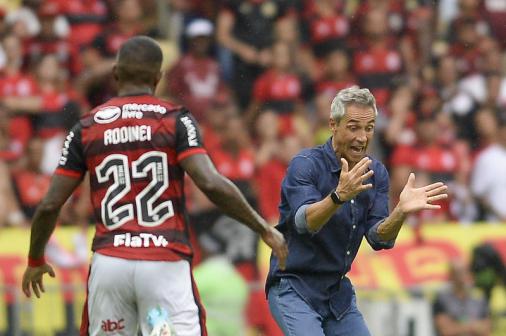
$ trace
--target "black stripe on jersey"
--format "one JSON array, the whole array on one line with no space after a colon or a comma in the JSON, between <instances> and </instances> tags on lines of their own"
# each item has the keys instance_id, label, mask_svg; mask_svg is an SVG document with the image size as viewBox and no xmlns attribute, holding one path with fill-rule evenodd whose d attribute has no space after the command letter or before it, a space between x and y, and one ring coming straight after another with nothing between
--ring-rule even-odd
<instances>
[{"instance_id":1,"label":"black stripe on jersey","mask_svg":"<svg viewBox=\"0 0 506 336\"><path fill-rule=\"evenodd\" d=\"M169 148L174 148L175 144L175 136L169 133L163 132L152 133L151 140L147 141L139 141L124 143L104 145L104 139L94 140L85 144L85 152L87 157L91 157L108 153L112 153L129 152L142 149L157 150L162 150Z\"/></svg>"}]
</instances>

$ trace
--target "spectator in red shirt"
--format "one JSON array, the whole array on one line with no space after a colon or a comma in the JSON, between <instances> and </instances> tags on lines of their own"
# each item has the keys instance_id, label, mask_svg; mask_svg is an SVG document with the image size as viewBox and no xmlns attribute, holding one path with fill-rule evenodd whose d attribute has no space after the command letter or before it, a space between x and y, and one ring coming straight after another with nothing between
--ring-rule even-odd
<instances>
[{"instance_id":1,"label":"spectator in red shirt","mask_svg":"<svg viewBox=\"0 0 506 336\"><path fill-rule=\"evenodd\" d=\"M53 171L57 164L59 156L59 151L57 148L61 146L65 133L75 122L80 115L81 106L85 104L77 93L71 88L66 80L61 68L55 55L49 54L42 58L36 68L37 82L37 91L21 100L15 97L4 97L2 100L4 105L14 114L22 114L27 113L31 115L32 123L35 133L44 140L46 154L44 156L43 170L48 173Z\"/></svg>"},{"instance_id":2,"label":"spectator in red shirt","mask_svg":"<svg viewBox=\"0 0 506 336\"><path fill-rule=\"evenodd\" d=\"M273 164L273 159L280 149L279 118L275 112L267 110L261 113L258 117L255 124L255 139L257 140L255 152L255 169L256 183L260 213L269 223L276 224L278 217L278 212L277 208L280 198L280 186L276 182L280 182L284 175L284 171L278 175L280 165Z\"/></svg>"},{"instance_id":3,"label":"spectator in red shirt","mask_svg":"<svg viewBox=\"0 0 506 336\"><path fill-rule=\"evenodd\" d=\"M254 176L254 155L251 144L251 141L244 129L244 125L242 119L238 116L230 116L225 122L224 127L220 133L220 147L212 152L210 154L219 172L231 180L243 186L243 193L248 197L255 198L252 187L248 181Z\"/></svg>"},{"instance_id":4,"label":"spectator in red shirt","mask_svg":"<svg viewBox=\"0 0 506 336\"><path fill-rule=\"evenodd\" d=\"M18 37L12 34L8 34L2 39L2 44L6 57L6 65L1 69L0 78L0 101L8 98L12 100L24 100L24 98L34 95L36 92L36 82L32 76L22 71L22 50L21 43ZM30 119L25 115L6 116L8 109L2 108L3 118L2 127L4 134L9 136L4 139L4 145L1 150L1 157L5 160L13 160L19 157L23 152L32 133L32 129Z\"/></svg>"},{"instance_id":5,"label":"spectator in red shirt","mask_svg":"<svg viewBox=\"0 0 506 336\"><path fill-rule=\"evenodd\" d=\"M13 96L20 97L32 95L36 89L36 85L33 77L23 71L23 60L22 45L20 40L15 34L7 34L2 40L2 45L6 58L5 66L1 69L0 80L0 97Z\"/></svg>"},{"instance_id":6,"label":"spectator in red shirt","mask_svg":"<svg viewBox=\"0 0 506 336\"><path fill-rule=\"evenodd\" d=\"M205 115L201 125L201 129L204 142L206 149L211 152L218 150L221 144L221 132L225 127L227 119L237 116L238 112L237 106L228 94L220 94L212 99L210 104L208 113Z\"/></svg>"},{"instance_id":7,"label":"spectator in red shirt","mask_svg":"<svg viewBox=\"0 0 506 336\"><path fill-rule=\"evenodd\" d=\"M455 40L450 47L450 53L457 61L457 68L461 76L468 75L473 73L478 70L481 55L480 44L480 38L487 35L481 34L478 30L478 22L472 18L466 18L459 21L455 28Z\"/></svg>"},{"instance_id":8,"label":"spectator in red shirt","mask_svg":"<svg viewBox=\"0 0 506 336\"><path fill-rule=\"evenodd\" d=\"M344 13L344 6L341 1L329 0L322 0L318 1L304 1L299 15L301 19L300 24L302 47L298 56L300 60L302 69L313 79L319 79L324 66L323 62L327 56L335 50L344 48L347 44L347 40L350 29L350 23L348 18Z\"/></svg>"},{"instance_id":9,"label":"spectator in red shirt","mask_svg":"<svg viewBox=\"0 0 506 336\"><path fill-rule=\"evenodd\" d=\"M253 180L255 172L255 157L248 133L244 131L244 124L239 115L228 116L220 133L220 148L209 153L219 172L226 176L239 187L250 203L257 207L257 197ZM229 252L243 252L241 260L234 260L239 271L252 287L260 282L258 270L256 264L256 239L245 231L233 230L227 234L229 242L226 249L233 249ZM276 336L281 334L272 332L272 330L279 330L270 316L262 286L256 286L250 293L249 301L247 307L247 322L249 326L268 335ZM238 239L243 239L241 250L237 251L237 247L233 247L232 243ZM219 222L224 220L218 219L214 225L222 225Z\"/></svg>"},{"instance_id":10,"label":"spectator in red shirt","mask_svg":"<svg viewBox=\"0 0 506 336\"><path fill-rule=\"evenodd\" d=\"M109 15L107 6L104 0L44 0L47 2L52 2L57 3L61 14L65 15L71 26L70 36L69 40L75 47L79 48L92 42L97 35L103 31Z\"/></svg>"},{"instance_id":11,"label":"spectator in red shirt","mask_svg":"<svg viewBox=\"0 0 506 336\"><path fill-rule=\"evenodd\" d=\"M458 13L456 17L450 22L447 33L447 38L449 42L455 42L457 37L457 33L459 26L467 21L475 22L476 26L476 29L480 35L489 35L491 32L491 28L487 20L486 13L482 5L486 1L476 0L458 0Z\"/></svg>"},{"instance_id":12,"label":"spectator in red shirt","mask_svg":"<svg viewBox=\"0 0 506 336\"><path fill-rule=\"evenodd\" d=\"M272 50L273 61L272 66L257 79L254 84L253 94L253 98L248 110L246 118L247 122L252 125L259 111L263 109L270 109L276 112L280 117L280 127L282 135L286 135L294 132L294 116L302 111L301 103L302 93L302 83L299 77L293 71L292 53L288 44L280 41L273 45Z\"/></svg>"},{"instance_id":13,"label":"spectator in red shirt","mask_svg":"<svg viewBox=\"0 0 506 336\"><path fill-rule=\"evenodd\" d=\"M167 90L159 89L159 92L166 93L173 99L186 106L192 113L198 121L202 121L207 113L213 98L225 92L226 88L218 64L210 55L210 48L213 41L213 26L210 21L203 19L196 19L187 26L185 34L189 43L189 49L167 74L165 79Z\"/></svg>"},{"instance_id":14,"label":"spectator in red shirt","mask_svg":"<svg viewBox=\"0 0 506 336\"><path fill-rule=\"evenodd\" d=\"M301 141L296 135L285 136L280 138L279 132L276 126L279 120L278 115L271 111L264 111L260 115L255 126L257 137L259 140L256 151L255 162L256 166L255 171L255 185L258 197L258 205L260 213L273 225L277 224L279 214L278 207L280 202L281 182L284 177L289 162L296 153L300 151L301 147ZM250 298L250 302L248 312L248 321L260 335L281 336L282 333L274 321L269 312L263 292L254 290Z\"/></svg>"},{"instance_id":15,"label":"spectator in red shirt","mask_svg":"<svg viewBox=\"0 0 506 336\"><path fill-rule=\"evenodd\" d=\"M357 26L361 26L361 21L364 20L368 12L378 9L387 13L387 29L393 34L400 36L405 33L408 27L408 12L406 8L405 2L393 0L361 0L359 5L354 14L354 22Z\"/></svg>"},{"instance_id":16,"label":"spectator in red shirt","mask_svg":"<svg viewBox=\"0 0 506 336\"><path fill-rule=\"evenodd\" d=\"M77 89L81 95L85 96L89 103L94 106L99 105L111 98L116 93L115 82L112 77L112 68L114 61L114 57L120 46L125 41L132 36L145 34L154 36L155 32L147 32L144 28L142 20L142 8L138 0L118 0L113 2L114 22L108 25L97 34L93 41L81 48L81 56L83 68L82 74L78 79L76 85Z\"/></svg>"},{"instance_id":17,"label":"spectator in red shirt","mask_svg":"<svg viewBox=\"0 0 506 336\"><path fill-rule=\"evenodd\" d=\"M377 105L380 110L384 109L388 101L393 84L403 72L404 66L403 58L396 41L391 34L389 35L387 16L387 12L380 9L373 9L366 13L363 22L363 27L364 37L360 42L360 46L355 49L353 57L353 70L358 79L359 85L370 89L376 98Z\"/></svg>"},{"instance_id":18,"label":"spectator in red shirt","mask_svg":"<svg viewBox=\"0 0 506 336\"><path fill-rule=\"evenodd\" d=\"M315 84L315 93L318 95L324 93L334 96L342 89L356 85L356 80L350 71L349 66L349 55L345 49L336 49L330 52L329 52L325 59L322 76Z\"/></svg>"},{"instance_id":19,"label":"spectator in red shirt","mask_svg":"<svg viewBox=\"0 0 506 336\"><path fill-rule=\"evenodd\" d=\"M262 72L264 67L269 65L272 59L269 50L275 40L276 34L284 31L283 26L289 25L290 21L289 11L291 7L287 1L279 0L226 0L217 17L217 39L221 45L231 51L234 57L233 64L234 69L232 83L240 107L245 108L249 105L253 82Z\"/></svg>"},{"instance_id":20,"label":"spectator in red shirt","mask_svg":"<svg viewBox=\"0 0 506 336\"><path fill-rule=\"evenodd\" d=\"M276 126L279 122L279 118L273 111L263 111L258 118L255 126L258 143L256 147L256 151L255 161L256 169L255 178L260 212L268 221L269 223L276 224L279 216L278 207L280 202L281 182L284 177L288 163L291 159L301 148L301 141L295 136L289 136L281 137Z\"/></svg>"},{"instance_id":21,"label":"spectator in red shirt","mask_svg":"<svg viewBox=\"0 0 506 336\"><path fill-rule=\"evenodd\" d=\"M22 100L12 97L3 97L3 104L14 113L28 113L32 115L32 119L33 125L38 135L46 139L61 133L65 133L69 125L72 125L79 116L79 105L82 101L70 86L66 79L63 71L58 62L56 55L52 54L46 54L38 63L36 69L36 92Z\"/></svg>"},{"instance_id":22,"label":"spectator in red shirt","mask_svg":"<svg viewBox=\"0 0 506 336\"><path fill-rule=\"evenodd\" d=\"M138 0L118 0L114 2L113 10L115 19L113 23L105 27L96 37L92 43L93 47L101 52L102 55L106 58L114 58L121 45L128 39L136 35L141 35L147 33L142 24L142 8Z\"/></svg>"},{"instance_id":23,"label":"spectator in red shirt","mask_svg":"<svg viewBox=\"0 0 506 336\"><path fill-rule=\"evenodd\" d=\"M16 198L25 218L29 220L33 217L37 205L41 202L49 187L51 177L41 171L44 148L44 142L39 138L36 137L31 139L27 148L27 154L22 165L21 169L13 170L11 174L16 197Z\"/></svg>"},{"instance_id":24,"label":"spectator in red shirt","mask_svg":"<svg viewBox=\"0 0 506 336\"><path fill-rule=\"evenodd\" d=\"M56 22L60 12L58 4L51 1L41 3L38 10L38 16L40 21L41 27L39 34L33 38L25 42L24 52L28 67L38 62L41 57L46 54L56 54L60 63L69 73L75 75L80 71L79 56L77 47L73 44L64 36L60 36L57 31L56 26Z\"/></svg>"},{"instance_id":25,"label":"spectator in red shirt","mask_svg":"<svg viewBox=\"0 0 506 336\"><path fill-rule=\"evenodd\" d=\"M32 132L30 121L27 117L10 117L7 109L0 104L0 161L3 161L9 164L13 163L22 156Z\"/></svg>"},{"instance_id":26,"label":"spectator in red shirt","mask_svg":"<svg viewBox=\"0 0 506 336\"><path fill-rule=\"evenodd\" d=\"M466 166L463 162L465 158L462 158L454 143L445 143L441 142L441 118L445 116L432 111L426 113L422 113L418 110L415 129L416 129L416 142L412 145L400 145L395 149L391 158L392 175L391 193L393 203L397 199L400 192L400 187L411 171L416 171L417 178L423 180L423 183L431 183L431 181L441 180L450 184L455 181L459 180L459 175ZM453 218L450 212L450 200L439 201L442 209L426 212L422 217L418 218L424 221L445 221Z\"/></svg>"}]
</instances>

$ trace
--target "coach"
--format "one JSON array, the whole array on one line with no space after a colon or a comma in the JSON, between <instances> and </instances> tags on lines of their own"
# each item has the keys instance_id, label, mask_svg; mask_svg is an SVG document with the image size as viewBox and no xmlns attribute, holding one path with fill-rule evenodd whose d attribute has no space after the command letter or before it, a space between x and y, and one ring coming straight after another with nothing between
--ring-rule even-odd
<instances>
[{"instance_id":1,"label":"coach","mask_svg":"<svg viewBox=\"0 0 506 336\"><path fill-rule=\"evenodd\" d=\"M357 309L354 289L346 275L359 249L363 235L374 250L392 248L399 231L407 215L423 209L436 209L440 207L430 203L447 197L445 185L440 182L419 188L415 188L415 175L411 173L400 197L399 203L390 214L388 205L389 179L387 170L382 163L366 155L368 146L372 141L377 113L375 99L368 89L361 89L355 86L339 92L332 102L329 124L333 136L323 145L301 151L291 162L282 184L279 230L284 234L290 250L284 271L279 268L277 257L272 256L266 287L271 312L286 336L348 335L363 336L370 334L361 314Z\"/></svg>"}]
</instances>

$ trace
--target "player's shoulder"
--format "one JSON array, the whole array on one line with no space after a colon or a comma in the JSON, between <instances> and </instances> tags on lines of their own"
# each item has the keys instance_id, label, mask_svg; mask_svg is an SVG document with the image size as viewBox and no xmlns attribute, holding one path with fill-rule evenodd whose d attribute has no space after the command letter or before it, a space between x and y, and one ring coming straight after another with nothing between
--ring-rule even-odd
<instances>
[{"instance_id":1,"label":"player's shoulder","mask_svg":"<svg viewBox=\"0 0 506 336\"><path fill-rule=\"evenodd\" d=\"M80 121L83 127L89 127L96 124L109 124L119 119L141 119L147 117L158 119L169 118L173 118L179 114L187 111L185 107L164 99L158 97L145 95L147 96L137 96L115 97L102 104L97 106L81 117Z\"/></svg>"}]
</instances>

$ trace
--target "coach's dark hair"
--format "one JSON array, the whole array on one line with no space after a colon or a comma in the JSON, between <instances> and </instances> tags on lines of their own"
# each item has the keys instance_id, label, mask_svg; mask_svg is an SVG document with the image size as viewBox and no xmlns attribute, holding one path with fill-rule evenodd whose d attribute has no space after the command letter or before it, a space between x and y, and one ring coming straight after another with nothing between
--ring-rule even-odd
<instances>
[{"instance_id":1,"label":"coach's dark hair","mask_svg":"<svg viewBox=\"0 0 506 336\"><path fill-rule=\"evenodd\" d=\"M135 36L123 43L117 54L115 70L116 79L120 82L126 82L140 84L152 84L158 78L163 58L162 50L155 40L146 36Z\"/></svg>"}]
</instances>

